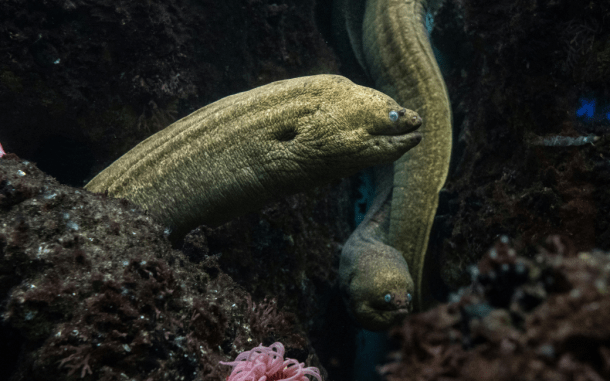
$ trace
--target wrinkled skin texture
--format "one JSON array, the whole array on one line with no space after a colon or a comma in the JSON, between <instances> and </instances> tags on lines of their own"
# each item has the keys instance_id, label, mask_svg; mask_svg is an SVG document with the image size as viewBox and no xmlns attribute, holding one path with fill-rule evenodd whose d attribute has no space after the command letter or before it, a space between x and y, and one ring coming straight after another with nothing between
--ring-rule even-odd
<instances>
[{"instance_id":1,"label":"wrinkled skin texture","mask_svg":"<svg viewBox=\"0 0 610 381\"><path fill-rule=\"evenodd\" d=\"M369 258L370 266L375 266L372 251L384 256L388 255L387 244L395 249L392 253L401 253L411 273L401 275L403 279L412 278L415 284L414 299L415 310L423 310L425 302L422 293L422 281L424 262L430 232L438 204L438 194L447 177L452 143L451 120L451 110L446 88L439 68L434 57L424 24L426 2L422 0L339 0L338 8L345 12L342 19L357 60L374 82L377 89L393 97L410 109L416 110L423 118L422 132L424 139L417 148L407 153L394 163L393 185L384 185L393 188L387 238L380 239L380 229L367 229L369 237L356 242L381 242L376 245L363 245L359 248L352 246L350 256L357 256L356 250L365 258ZM362 295L375 295L378 281L365 277L361 277L363 284L358 287L362 290L369 287L371 292L362 292L357 296L348 297L348 305L354 315L360 314L361 308L355 307L359 303L373 305L372 300L363 299ZM357 318L364 328L374 330L389 328L389 324L383 327L368 314ZM387 313L383 309L377 312L381 315Z\"/></svg>"},{"instance_id":2,"label":"wrinkled skin texture","mask_svg":"<svg viewBox=\"0 0 610 381\"><path fill-rule=\"evenodd\" d=\"M342 295L348 306L348 310L357 322L368 330L381 330L399 322L413 310L412 298L414 291L414 283L410 275L408 266L401 253L387 244L387 234L392 194L392 173L390 167L383 175L384 179L377 187L380 191L365 217L343 247L340 264L340 284Z\"/></svg>"},{"instance_id":3,"label":"wrinkled skin texture","mask_svg":"<svg viewBox=\"0 0 610 381\"><path fill-rule=\"evenodd\" d=\"M95 177L85 188L93 192L108 192L109 196L129 199L154 215L159 221L172 228L171 239L177 241L198 225L216 226L248 211L255 210L271 200L317 186L338 178L348 176L366 167L391 162L419 143L421 136L416 131L422 120L415 112L404 109L388 96L373 89L356 85L344 77L333 75L318 75L275 82L221 99L185 117L140 143ZM388 115L393 111L399 116L394 122Z\"/></svg>"}]
</instances>

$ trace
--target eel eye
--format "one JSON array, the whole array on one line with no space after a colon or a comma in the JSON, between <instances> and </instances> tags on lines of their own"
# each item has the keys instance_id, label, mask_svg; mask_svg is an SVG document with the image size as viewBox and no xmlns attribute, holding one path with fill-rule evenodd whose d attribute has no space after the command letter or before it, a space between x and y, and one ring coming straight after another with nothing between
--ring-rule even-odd
<instances>
[{"instance_id":1,"label":"eel eye","mask_svg":"<svg viewBox=\"0 0 610 381\"><path fill-rule=\"evenodd\" d=\"M409 292L407 295L407 301L410 303L412 300L412 296Z\"/></svg>"},{"instance_id":2,"label":"eel eye","mask_svg":"<svg viewBox=\"0 0 610 381\"><path fill-rule=\"evenodd\" d=\"M384 301L388 303L391 302L392 297L391 294L386 294L384 297Z\"/></svg>"},{"instance_id":3,"label":"eel eye","mask_svg":"<svg viewBox=\"0 0 610 381\"><path fill-rule=\"evenodd\" d=\"M389 118L392 122L396 122L398 120L399 116L399 114L395 111L390 111L389 114Z\"/></svg>"}]
</instances>

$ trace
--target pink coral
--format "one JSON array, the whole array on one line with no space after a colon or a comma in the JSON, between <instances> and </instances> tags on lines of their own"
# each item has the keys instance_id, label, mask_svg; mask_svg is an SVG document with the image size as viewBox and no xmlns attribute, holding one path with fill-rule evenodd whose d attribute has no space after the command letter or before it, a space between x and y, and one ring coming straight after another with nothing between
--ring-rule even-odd
<instances>
[{"instance_id":1,"label":"pink coral","mask_svg":"<svg viewBox=\"0 0 610 381\"><path fill-rule=\"evenodd\" d=\"M315 367L304 367L304 363L300 363L296 360L283 358L285 351L284 347L279 341L266 348L261 344L249 351L241 352L233 362L220 362L221 364L233 366L232 372L226 381L278 381L282 380L299 381L309 381L304 375L309 375L314 377L319 381L323 381L320 375L319 369Z\"/></svg>"},{"instance_id":2,"label":"pink coral","mask_svg":"<svg viewBox=\"0 0 610 381\"><path fill-rule=\"evenodd\" d=\"M6 154L4 150L3 149L2 145L0 143L0 158Z\"/></svg>"}]
</instances>

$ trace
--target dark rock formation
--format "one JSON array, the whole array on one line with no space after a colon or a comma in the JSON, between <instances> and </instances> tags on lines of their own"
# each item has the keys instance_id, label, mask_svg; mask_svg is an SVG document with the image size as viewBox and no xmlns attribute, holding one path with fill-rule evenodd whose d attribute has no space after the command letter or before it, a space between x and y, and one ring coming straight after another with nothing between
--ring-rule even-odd
<instances>
[{"instance_id":1,"label":"dark rock formation","mask_svg":"<svg viewBox=\"0 0 610 381\"><path fill-rule=\"evenodd\" d=\"M435 18L435 29L432 36L441 53L441 61L454 109L455 146L451 174L441 197L437 227L440 237L431 241L432 267L442 266L441 277L453 289L470 282L466 267L477 261L498 235L506 234L517 239L530 256L535 253L531 248L550 234L559 234L570 238L579 250L601 249L610 250L610 189L602 184L610 184L610 141L609 136L610 84L610 29L603 27L610 15L610 2L575 3L571 1L502 0L493 2L474 0L447 0ZM596 115L579 117L577 112L587 96L598 99ZM582 145L570 145L582 136L599 136Z\"/></svg>"},{"instance_id":2,"label":"dark rock formation","mask_svg":"<svg viewBox=\"0 0 610 381\"><path fill-rule=\"evenodd\" d=\"M312 74L337 73L337 61L317 30L314 19L314 2L294 0L281 1L154 0L143 2L100 0L56 0L50 1L8 0L0 2L0 29L4 37L0 41L0 139L6 150L38 163L39 167L65 184L79 186L143 139L202 106L226 96L277 80Z\"/></svg>"},{"instance_id":3,"label":"dark rock formation","mask_svg":"<svg viewBox=\"0 0 610 381\"><path fill-rule=\"evenodd\" d=\"M547 245L531 260L521 257L508 243L508 238L503 237L471 271L474 281L471 287L460 292L457 302L441 305L429 311L415 316L393 332L393 336L402 342L402 350L392 356L396 361L380 368L388 381L409 380L564 380L601 381L610 377L610 265L610 254L599 251L578 253L557 235L547 238Z\"/></svg>"},{"instance_id":4,"label":"dark rock formation","mask_svg":"<svg viewBox=\"0 0 610 381\"><path fill-rule=\"evenodd\" d=\"M163 227L125 200L114 199L59 184L30 163L11 153L0 159L0 292L3 307L2 340L2 364L3 374L13 380L64 380L85 378L91 380L118 380L124 377L136 380L174 380L179 379L224 380L230 367L217 366L220 360L232 360L239 353L256 345L282 341L290 357L321 367L306 337L308 321L317 311L312 306L317 291L308 277L327 280L331 273L331 258L310 266L296 256L296 267L280 262L265 266L271 259L256 251L247 258L255 278L266 277L259 288L248 284L248 279L242 279L243 287L234 282L222 268L232 271L230 250L205 249L208 254L191 261L180 251L172 250ZM330 237L323 244L309 243L319 258L336 255L337 249L328 244L335 241ZM242 240L246 233L236 228L233 239ZM286 265L287 275L276 265ZM246 289L262 297L254 299Z\"/></svg>"}]
</instances>

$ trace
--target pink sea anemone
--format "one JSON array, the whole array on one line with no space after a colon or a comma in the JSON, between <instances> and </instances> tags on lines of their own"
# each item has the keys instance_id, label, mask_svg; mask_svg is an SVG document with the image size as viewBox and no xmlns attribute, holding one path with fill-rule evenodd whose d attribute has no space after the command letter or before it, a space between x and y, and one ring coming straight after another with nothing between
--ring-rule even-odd
<instances>
[{"instance_id":1,"label":"pink sea anemone","mask_svg":"<svg viewBox=\"0 0 610 381\"><path fill-rule=\"evenodd\" d=\"M310 381L304 376L308 375L312 376L319 381L323 381L320 375L319 369L315 367L304 367L304 363L300 363L294 359L283 359L285 351L284 347L279 341L267 347L260 345L251 350L240 353L234 361L230 362L220 362L221 364L233 366L232 372L226 381L278 381L282 380L299 381Z\"/></svg>"}]
</instances>

